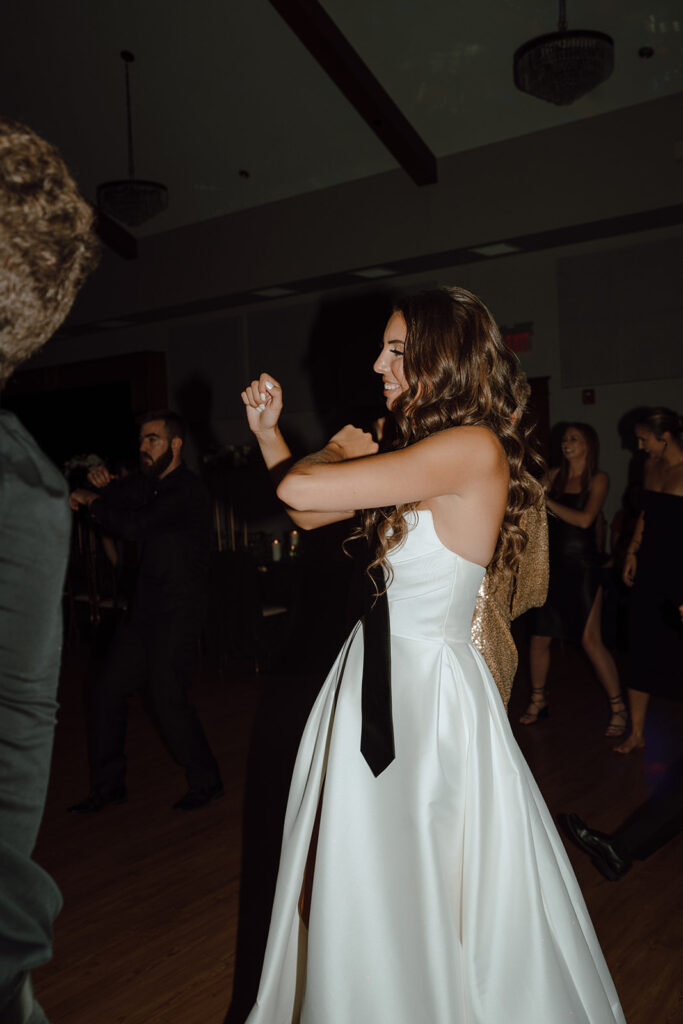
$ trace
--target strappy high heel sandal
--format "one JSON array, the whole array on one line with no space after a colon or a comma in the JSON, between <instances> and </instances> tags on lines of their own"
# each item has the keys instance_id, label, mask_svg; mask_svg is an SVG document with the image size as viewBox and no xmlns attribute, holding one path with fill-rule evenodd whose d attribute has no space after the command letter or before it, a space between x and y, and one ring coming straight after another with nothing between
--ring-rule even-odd
<instances>
[{"instance_id":1,"label":"strappy high heel sandal","mask_svg":"<svg viewBox=\"0 0 683 1024\"><path fill-rule=\"evenodd\" d=\"M605 732L605 736L611 738L618 738L625 734L628 717L628 712L625 703L620 695L608 699L612 709L610 722Z\"/></svg>"},{"instance_id":2,"label":"strappy high heel sandal","mask_svg":"<svg viewBox=\"0 0 683 1024\"><path fill-rule=\"evenodd\" d=\"M549 712L548 703L545 697L545 687L537 688L531 687L531 702L525 713L519 719L520 723L526 725L534 724L540 719L548 717Z\"/></svg>"}]
</instances>

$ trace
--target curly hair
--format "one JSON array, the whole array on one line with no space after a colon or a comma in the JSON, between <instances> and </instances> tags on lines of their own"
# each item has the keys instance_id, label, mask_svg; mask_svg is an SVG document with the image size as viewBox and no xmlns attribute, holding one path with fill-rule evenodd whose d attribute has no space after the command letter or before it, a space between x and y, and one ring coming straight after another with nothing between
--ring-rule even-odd
<instances>
[{"instance_id":1,"label":"curly hair","mask_svg":"<svg viewBox=\"0 0 683 1024\"><path fill-rule=\"evenodd\" d=\"M0 316L0 388L19 364L44 344L67 316L79 288L96 263L99 250L93 230L93 213L89 204L83 199L56 149L22 124L0 117Z\"/></svg>"},{"instance_id":2,"label":"curly hair","mask_svg":"<svg viewBox=\"0 0 683 1024\"><path fill-rule=\"evenodd\" d=\"M581 495L585 495L589 488L591 481L599 469L599 453L600 447L598 434L591 425L581 422L565 423L563 435L572 428L581 434L586 445L586 463L581 478ZM552 483L549 494L553 497L558 497L563 493L570 473L570 463L563 454L560 467Z\"/></svg>"},{"instance_id":3,"label":"curly hair","mask_svg":"<svg viewBox=\"0 0 683 1024\"><path fill-rule=\"evenodd\" d=\"M519 523L524 510L543 501L542 486L529 470L543 471L543 462L530 438L533 427L522 422L530 390L515 354L507 349L491 314L479 298L461 287L444 287L407 296L394 303L394 312L403 315L407 328L402 369L408 386L391 406L396 428L395 448L403 448L440 431L460 425L483 425L493 432L504 448L510 471L508 497L505 515L490 567L492 571L515 572L529 537ZM418 501L387 509L364 510L358 536L376 537L376 557L370 568L380 565L391 573L386 557L389 551L401 543L408 530L405 513L416 508Z\"/></svg>"}]
</instances>

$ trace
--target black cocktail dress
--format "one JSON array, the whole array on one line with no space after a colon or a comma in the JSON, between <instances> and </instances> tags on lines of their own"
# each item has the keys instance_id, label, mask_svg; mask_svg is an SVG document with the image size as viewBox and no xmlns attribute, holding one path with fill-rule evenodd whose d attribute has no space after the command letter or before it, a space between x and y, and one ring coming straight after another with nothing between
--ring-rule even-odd
<instances>
[{"instance_id":1,"label":"black cocktail dress","mask_svg":"<svg viewBox=\"0 0 683 1024\"><path fill-rule=\"evenodd\" d=\"M547 602L533 614L532 631L535 635L580 642L600 583L600 568L595 536L595 523L586 528L571 525L549 512L548 520L550 576ZM583 510L588 499L588 492L584 494L564 493L553 499L559 503L577 511Z\"/></svg>"},{"instance_id":2,"label":"black cocktail dress","mask_svg":"<svg viewBox=\"0 0 683 1024\"><path fill-rule=\"evenodd\" d=\"M628 685L633 689L662 696L683 698L683 627L677 607L683 603L683 496L644 490L642 497L644 526L629 614Z\"/></svg>"}]
</instances>

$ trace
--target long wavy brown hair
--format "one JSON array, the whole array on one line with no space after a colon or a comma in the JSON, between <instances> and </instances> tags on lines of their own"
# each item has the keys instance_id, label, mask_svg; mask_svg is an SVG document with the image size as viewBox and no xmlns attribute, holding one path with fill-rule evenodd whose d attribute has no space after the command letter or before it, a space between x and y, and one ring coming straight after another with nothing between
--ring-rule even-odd
<instances>
[{"instance_id":1,"label":"long wavy brown hair","mask_svg":"<svg viewBox=\"0 0 683 1024\"><path fill-rule=\"evenodd\" d=\"M519 522L526 509L543 501L543 489L530 470L542 473L544 463L530 438L532 428L523 421L530 390L516 355L507 349L490 312L479 298L461 287L444 287L407 296L394 303L394 312L402 314L407 326L403 365L407 388L391 406L396 428L395 448L404 448L439 431L462 425L485 425L500 441L507 456L510 475L507 507L491 565L493 571L515 572L529 538ZM376 556L370 567L381 566L392 576L386 555L404 540L409 528L404 515L417 507L418 501L391 508L363 510L363 523L354 536L376 539Z\"/></svg>"}]
</instances>

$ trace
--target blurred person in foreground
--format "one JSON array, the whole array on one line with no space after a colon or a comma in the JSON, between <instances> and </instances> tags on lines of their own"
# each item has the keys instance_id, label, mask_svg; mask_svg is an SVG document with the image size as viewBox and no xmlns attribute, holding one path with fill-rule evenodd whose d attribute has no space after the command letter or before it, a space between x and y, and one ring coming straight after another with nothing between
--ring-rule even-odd
<instances>
[{"instance_id":1,"label":"blurred person in foreground","mask_svg":"<svg viewBox=\"0 0 683 1024\"><path fill-rule=\"evenodd\" d=\"M48 783L57 705L56 698L62 639L61 597L68 555L70 523L66 481L11 412L0 408L0 1020L9 1024L41 1024L47 1019L33 997L29 971L51 959L52 924L61 906L61 897L53 880L31 859L43 813ZM96 262L97 247L92 228L93 217L57 151L25 126L0 116L0 390L17 367L46 342L67 316L80 286Z\"/></svg>"}]
</instances>

